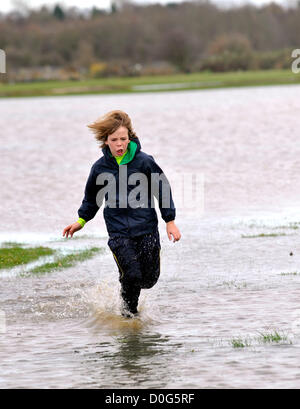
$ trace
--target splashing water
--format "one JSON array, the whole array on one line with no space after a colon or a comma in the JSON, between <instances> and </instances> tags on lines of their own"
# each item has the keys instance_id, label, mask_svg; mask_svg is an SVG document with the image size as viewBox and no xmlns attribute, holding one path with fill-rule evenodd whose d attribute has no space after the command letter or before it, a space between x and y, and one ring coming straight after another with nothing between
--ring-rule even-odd
<instances>
[{"instance_id":1,"label":"splashing water","mask_svg":"<svg viewBox=\"0 0 300 409\"><path fill-rule=\"evenodd\" d=\"M90 310L90 315L86 323L87 326L97 331L102 329L115 330L129 329L136 331L141 330L155 320L151 317L150 312L154 312L152 307L148 305L146 294L141 294L139 304L139 316L131 318L126 318L121 315L121 304L120 289L118 285L114 285L108 282L104 281L99 284L91 288L82 295Z\"/></svg>"}]
</instances>

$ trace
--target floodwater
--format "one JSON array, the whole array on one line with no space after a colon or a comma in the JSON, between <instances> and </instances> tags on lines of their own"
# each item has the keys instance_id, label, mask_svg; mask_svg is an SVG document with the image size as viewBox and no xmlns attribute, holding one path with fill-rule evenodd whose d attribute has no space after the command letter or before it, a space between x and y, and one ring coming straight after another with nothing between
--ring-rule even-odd
<instances>
[{"instance_id":1,"label":"floodwater","mask_svg":"<svg viewBox=\"0 0 300 409\"><path fill-rule=\"evenodd\" d=\"M0 99L1 159L1 215L0 242L14 241L30 245L46 245L64 252L96 246L105 248L104 252L71 268L40 275L26 275L27 267L0 271L0 388L298 388L300 384L299 354L300 342L300 194L300 141L299 137L300 87L292 85L263 87L122 95ZM63 227L76 220L90 166L101 154L87 125L110 109L124 109L131 117L144 151L153 155L173 183L175 203L180 201L179 174L195 175L196 187L202 198L193 209L183 203L176 214L183 240L175 244L168 241L163 221L159 225L162 245L160 281L152 289L142 291L140 302L140 318L131 320L120 317L118 272L107 246L107 236L101 210L73 239L61 239ZM277 332L282 338L277 342L263 342L263 336Z\"/></svg>"}]
</instances>

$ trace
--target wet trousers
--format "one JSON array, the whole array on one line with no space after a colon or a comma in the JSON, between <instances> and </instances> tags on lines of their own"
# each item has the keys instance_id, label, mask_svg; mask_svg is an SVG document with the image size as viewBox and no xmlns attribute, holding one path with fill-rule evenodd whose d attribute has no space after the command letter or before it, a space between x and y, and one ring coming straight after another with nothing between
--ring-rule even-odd
<instances>
[{"instance_id":1,"label":"wet trousers","mask_svg":"<svg viewBox=\"0 0 300 409\"><path fill-rule=\"evenodd\" d=\"M149 289L155 285L160 275L160 242L158 230L153 233L135 237L110 237L108 243L118 267L119 273L119 280L121 284L121 296L123 300L125 310L133 314L137 313L138 301L141 289Z\"/></svg>"}]
</instances>

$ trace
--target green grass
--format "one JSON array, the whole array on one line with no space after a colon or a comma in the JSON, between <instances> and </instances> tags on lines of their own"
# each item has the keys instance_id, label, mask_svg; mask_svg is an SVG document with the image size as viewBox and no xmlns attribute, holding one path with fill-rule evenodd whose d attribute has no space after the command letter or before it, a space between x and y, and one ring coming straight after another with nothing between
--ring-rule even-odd
<instances>
[{"instance_id":1,"label":"green grass","mask_svg":"<svg viewBox=\"0 0 300 409\"><path fill-rule=\"evenodd\" d=\"M260 340L264 343L278 343L283 341L287 341L287 336L283 335L284 334L279 334L279 332L275 330L275 331L268 333L265 334L261 333L260 334Z\"/></svg>"},{"instance_id":2,"label":"green grass","mask_svg":"<svg viewBox=\"0 0 300 409\"><path fill-rule=\"evenodd\" d=\"M247 339L243 340L242 338L235 338L231 340L231 344L233 348L244 348L250 346L250 344Z\"/></svg>"},{"instance_id":3,"label":"green grass","mask_svg":"<svg viewBox=\"0 0 300 409\"><path fill-rule=\"evenodd\" d=\"M36 267L28 271L25 275L32 274L42 274L50 272L55 270L59 270L65 268L73 267L76 263L84 261L95 256L95 255L100 252L104 250L100 248L95 247L85 250L81 250L75 253L70 254L65 256L58 257L57 256L53 262L46 263Z\"/></svg>"},{"instance_id":4,"label":"green grass","mask_svg":"<svg viewBox=\"0 0 300 409\"><path fill-rule=\"evenodd\" d=\"M154 76L111 78L91 79L76 81L45 81L25 83L5 84L0 82L0 97L11 97L63 95L100 94L123 93L140 92L136 87L151 85L164 85L163 89L151 90L143 90L142 92L156 92L178 90L174 88L174 84L182 84L180 90L197 89L204 89L230 87L270 85L291 84L300 84L300 74L294 74L290 69L285 70L240 71L236 72L217 73L203 72L197 73Z\"/></svg>"},{"instance_id":5,"label":"green grass","mask_svg":"<svg viewBox=\"0 0 300 409\"><path fill-rule=\"evenodd\" d=\"M51 255L55 252L53 249L46 247L34 247L26 248L20 247L20 245L16 243L10 243L7 247L0 248L0 269L11 268L15 266L26 264L35 260L43 256Z\"/></svg>"},{"instance_id":6,"label":"green grass","mask_svg":"<svg viewBox=\"0 0 300 409\"><path fill-rule=\"evenodd\" d=\"M292 341L288 339L288 337L279 331L277 330L273 330L265 333L259 332L258 331L259 337L256 337L252 338L252 341L259 344L276 343L292 344ZM230 340L230 345L234 348L243 348L252 346L251 340L248 339L244 339L240 337L236 338L234 338Z\"/></svg>"},{"instance_id":7,"label":"green grass","mask_svg":"<svg viewBox=\"0 0 300 409\"><path fill-rule=\"evenodd\" d=\"M9 242L5 242L0 249L0 269L9 269L16 266L25 265L36 260L44 256L54 256L54 260L51 262L45 263L35 267L25 273L22 273L21 276L27 276L31 274L40 274L49 272L55 270L71 267L77 263L88 259L94 256L104 249L96 247L84 250L80 250L64 256L57 255L55 250L48 247L24 247L19 243Z\"/></svg>"}]
</instances>

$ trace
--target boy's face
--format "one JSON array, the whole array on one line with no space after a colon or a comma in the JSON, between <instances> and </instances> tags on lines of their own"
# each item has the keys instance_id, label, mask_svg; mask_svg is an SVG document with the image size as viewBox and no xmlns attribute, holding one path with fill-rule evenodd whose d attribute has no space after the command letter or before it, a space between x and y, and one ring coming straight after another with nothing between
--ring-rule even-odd
<instances>
[{"instance_id":1,"label":"boy's face","mask_svg":"<svg viewBox=\"0 0 300 409\"><path fill-rule=\"evenodd\" d=\"M121 126L113 133L108 136L107 141L105 141L105 144L109 146L112 155L115 156L122 156L125 152L130 141L128 135L128 130L125 126Z\"/></svg>"}]
</instances>

